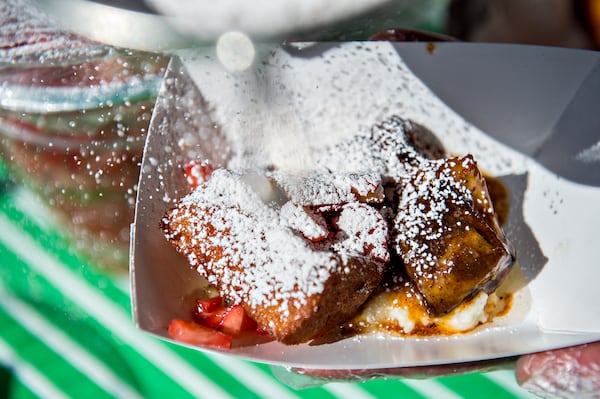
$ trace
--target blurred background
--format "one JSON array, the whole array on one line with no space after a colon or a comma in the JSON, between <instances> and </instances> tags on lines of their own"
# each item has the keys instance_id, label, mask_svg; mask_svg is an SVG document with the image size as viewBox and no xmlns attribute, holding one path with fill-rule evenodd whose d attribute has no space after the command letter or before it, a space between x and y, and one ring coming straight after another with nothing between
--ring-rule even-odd
<instances>
[{"instance_id":1,"label":"blurred background","mask_svg":"<svg viewBox=\"0 0 600 399\"><path fill-rule=\"evenodd\" d=\"M265 367L192 352L137 335L130 319L128 273L129 226L132 221L141 155L154 104L171 51L179 48L214 43L222 33L239 29L255 40L380 40L413 41L450 40L528 44L595 50L600 49L600 0L406 0L271 2L214 1L166 1L4 0L0 5L0 367L0 397L79 397L90 394L101 397L236 397L376 397L401 391L408 397L478 397L485 390L487 397L527 397L506 374L478 374L452 377L422 383L376 382L360 386L350 385L293 393L273 380Z\"/></svg>"}]
</instances>

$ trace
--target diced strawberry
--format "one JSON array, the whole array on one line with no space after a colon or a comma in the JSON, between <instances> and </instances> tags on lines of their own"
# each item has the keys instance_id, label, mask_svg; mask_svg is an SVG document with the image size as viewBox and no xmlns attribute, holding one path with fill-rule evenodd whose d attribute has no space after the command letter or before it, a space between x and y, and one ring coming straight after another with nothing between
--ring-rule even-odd
<instances>
[{"instance_id":1,"label":"diced strawberry","mask_svg":"<svg viewBox=\"0 0 600 399\"><path fill-rule=\"evenodd\" d=\"M248 331L256 328L256 324L254 320L249 317L246 313L244 309L241 305L232 305L227 311L222 320L221 327L222 331L233 336L237 336L243 331Z\"/></svg>"},{"instance_id":2,"label":"diced strawberry","mask_svg":"<svg viewBox=\"0 0 600 399\"><path fill-rule=\"evenodd\" d=\"M210 165L209 161L200 161L194 160L187 164L184 169L186 180L192 190L197 187L202 183L207 181L214 170L214 167Z\"/></svg>"},{"instance_id":3,"label":"diced strawberry","mask_svg":"<svg viewBox=\"0 0 600 399\"><path fill-rule=\"evenodd\" d=\"M203 326L194 322L190 322L178 319L175 319L170 322L168 329L169 336L178 341L189 344L209 347L227 349L231 348L232 340L232 336L208 327Z\"/></svg>"},{"instance_id":4,"label":"diced strawberry","mask_svg":"<svg viewBox=\"0 0 600 399\"><path fill-rule=\"evenodd\" d=\"M258 331L257 323L252 318L248 316L244 309L241 305L237 304L225 306L223 299L219 296L197 300L197 304L193 316L193 321L198 325L223 332L230 336L237 337L244 331Z\"/></svg>"},{"instance_id":5,"label":"diced strawberry","mask_svg":"<svg viewBox=\"0 0 600 399\"><path fill-rule=\"evenodd\" d=\"M197 299L197 313L201 313L212 312L216 311L220 307L222 307L222 298L219 296L203 299Z\"/></svg>"},{"instance_id":6,"label":"diced strawberry","mask_svg":"<svg viewBox=\"0 0 600 399\"><path fill-rule=\"evenodd\" d=\"M221 306L211 312L195 313L195 320L199 323L208 327L216 329L220 329L222 325L223 320L227 313L228 309Z\"/></svg>"},{"instance_id":7,"label":"diced strawberry","mask_svg":"<svg viewBox=\"0 0 600 399\"><path fill-rule=\"evenodd\" d=\"M271 334L268 331L257 325L256 326L255 332L260 335L267 336Z\"/></svg>"},{"instance_id":8,"label":"diced strawberry","mask_svg":"<svg viewBox=\"0 0 600 399\"><path fill-rule=\"evenodd\" d=\"M194 314L194 320L198 323L211 328L218 329L220 328L223 319L227 311L220 296L216 296L208 299L197 299L197 305Z\"/></svg>"},{"instance_id":9,"label":"diced strawberry","mask_svg":"<svg viewBox=\"0 0 600 399\"><path fill-rule=\"evenodd\" d=\"M241 331L258 331L258 326L256 321L252 318L244 311L244 315L242 321L241 327Z\"/></svg>"}]
</instances>

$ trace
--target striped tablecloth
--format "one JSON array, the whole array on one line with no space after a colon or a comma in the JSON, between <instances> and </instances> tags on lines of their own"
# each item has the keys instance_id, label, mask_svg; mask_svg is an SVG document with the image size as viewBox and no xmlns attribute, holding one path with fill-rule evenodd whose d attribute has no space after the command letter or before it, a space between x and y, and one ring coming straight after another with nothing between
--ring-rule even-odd
<instances>
[{"instance_id":1,"label":"striped tablecloth","mask_svg":"<svg viewBox=\"0 0 600 399\"><path fill-rule=\"evenodd\" d=\"M104 273L75 252L53 223L52 218L36 201L32 194L20 187L2 183L0 197L0 398L161 398L312 398L437 398L533 398L518 387L512 371L500 371L453 376L424 380L376 380L360 383L336 383L299 390L293 390L275 378L269 366L188 349L159 340L136 329L131 316L128 276Z\"/></svg>"}]
</instances>

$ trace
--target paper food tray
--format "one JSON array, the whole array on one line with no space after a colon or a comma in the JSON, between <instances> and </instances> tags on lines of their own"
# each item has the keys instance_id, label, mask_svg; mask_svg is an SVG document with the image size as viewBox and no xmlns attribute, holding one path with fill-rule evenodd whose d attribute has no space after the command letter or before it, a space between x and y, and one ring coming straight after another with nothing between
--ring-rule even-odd
<instances>
[{"instance_id":1,"label":"paper food tray","mask_svg":"<svg viewBox=\"0 0 600 399\"><path fill-rule=\"evenodd\" d=\"M600 115L595 109L600 102L600 55L592 52L528 46L438 43L434 46L419 43L354 42L350 43L312 43L283 46L257 46L254 66L246 71L228 71L218 61L213 48L183 51L173 57L155 108L142 165L135 220L132 226L131 271L133 312L138 328L166 339L166 329L171 319L189 315L195 290L204 282L165 241L159 226L160 216L188 191L181 167L196 156L223 165L230 160L234 146L244 143L256 156L244 161L256 166L283 163L292 167L310 164L311 153L368 127L393 114L416 121L432 130L453 154L473 153L482 169L501 180L511 193L511 210L504 230L516 249L523 280L509 315L472 333L447 337L403 338L390 335L360 336L321 346L298 345L290 346L272 342L228 350L230 355L272 364L310 368L375 368L432 365L501 358L600 339L600 300L595 290L600 278L597 250L600 246Z\"/></svg>"}]
</instances>

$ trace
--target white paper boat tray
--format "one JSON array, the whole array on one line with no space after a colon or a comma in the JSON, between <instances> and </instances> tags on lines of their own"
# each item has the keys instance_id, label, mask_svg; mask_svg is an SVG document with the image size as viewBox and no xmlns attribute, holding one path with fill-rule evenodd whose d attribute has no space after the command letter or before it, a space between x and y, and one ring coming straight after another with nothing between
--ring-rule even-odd
<instances>
[{"instance_id":1,"label":"white paper boat tray","mask_svg":"<svg viewBox=\"0 0 600 399\"><path fill-rule=\"evenodd\" d=\"M317 146L330 145L393 114L412 119L433 131L450 151L457 154L473 153L482 169L499 178L511 192L511 211L504 231L515 247L524 280L510 315L487 327L465 335L423 339L386 336L362 336L320 346L288 346L275 342L233 349L225 353L265 363L304 368L372 368L434 365L501 358L600 339L600 297L596 291L600 278L600 101L600 53L585 51L526 46L455 43L413 43L357 42L349 43L317 43L280 46L257 46L254 66L247 71L228 71L219 63L212 47L179 52L172 60L153 114L142 167L135 221L132 226L131 273L134 318L140 329L167 339L166 328L171 319L189 314L191 296L202 282L163 238L158 224L162 214L188 189L180 168L197 155L222 165L231 157L230 146L252 136L263 157L250 159L252 163L307 162Z\"/></svg>"}]
</instances>

